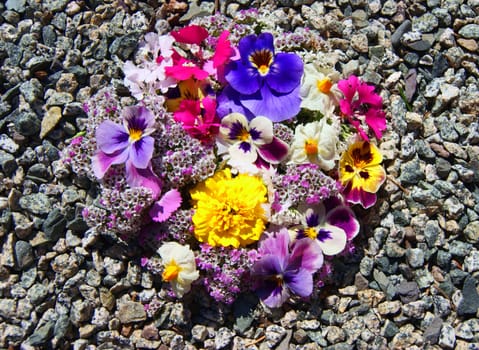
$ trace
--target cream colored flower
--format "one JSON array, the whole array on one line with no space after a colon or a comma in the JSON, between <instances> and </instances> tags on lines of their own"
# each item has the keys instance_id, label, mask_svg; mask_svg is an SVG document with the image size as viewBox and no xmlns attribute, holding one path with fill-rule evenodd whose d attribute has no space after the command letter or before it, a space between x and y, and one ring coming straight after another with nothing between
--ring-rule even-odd
<instances>
[{"instance_id":1,"label":"cream colored flower","mask_svg":"<svg viewBox=\"0 0 479 350\"><path fill-rule=\"evenodd\" d=\"M190 291L192 282L199 278L199 273L196 269L195 257L193 252L188 245L184 246L174 242L169 242L162 245L158 250L158 252L161 258L164 269L162 276L163 280L170 283L172 288L178 297L182 297L186 293Z\"/></svg>"},{"instance_id":2,"label":"cream colored flower","mask_svg":"<svg viewBox=\"0 0 479 350\"><path fill-rule=\"evenodd\" d=\"M339 157L337 150L337 142L339 134L339 129L329 124L327 118L322 118L321 120L302 125L298 125L295 130L295 134L293 143L291 147L291 162L298 164L314 163L324 170L330 170L335 166L335 162Z\"/></svg>"},{"instance_id":3,"label":"cream colored flower","mask_svg":"<svg viewBox=\"0 0 479 350\"><path fill-rule=\"evenodd\" d=\"M336 106L341 97L341 93L337 87L336 84L339 79L339 73L333 69L325 69L317 68L314 64L310 63L305 65L303 79L301 84L300 95L302 99L301 107L314 111L320 111L324 115L325 111L329 110L332 106Z\"/></svg>"}]
</instances>

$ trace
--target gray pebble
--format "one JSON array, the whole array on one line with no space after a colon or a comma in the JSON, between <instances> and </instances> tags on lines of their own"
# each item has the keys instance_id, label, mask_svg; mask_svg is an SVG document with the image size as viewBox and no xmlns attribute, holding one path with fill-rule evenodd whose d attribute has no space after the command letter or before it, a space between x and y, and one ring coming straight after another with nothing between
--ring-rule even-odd
<instances>
[{"instance_id":1,"label":"gray pebble","mask_svg":"<svg viewBox=\"0 0 479 350\"><path fill-rule=\"evenodd\" d=\"M118 308L118 316L121 322L121 323L125 324L139 322L146 320L146 313L144 309L143 304L136 302L129 301L120 304Z\"/></svg>"},{"instance_id":2,"label":"gray pebble","mask_svg":"<svg viewBox=\"0 0 479 350\"><path fill-rule=\"evenodd\" d=\"M34 214L40 215L44 215L49 213L52 209L52 205L50 200L48 196L43 193L36 193L34 194L27 195L20 198L19 203L22 209L26 210Z\"/></svg>"},{"instance_id":3,"label":"gray pebble","mask_svg":"<svg viewBox=\"0 0 479 350\"><path fill-rule=\"evenodd\" d=\"M15 256L16 262L19 268L22 269L29 266L30 264L34 262L34 259L32 247L29 242L23 241L17 241L15 244Z\"/></svg>"},{"instance_id":4,"label":"gray pebble","mask_svg":"<svg viewBox=\"0 0 479 350\"><path fill-rule=\"evenodd\" d=\"M455 334L454 329L451 325L447 324L444 324L441 330L441 333L439 338L438 345L442 347L444 349L453 349L456 341L456 337Z\"/></svg>"},{"instance_id":5,"label":"gray pebble","mask_svg":"<svg viewBox=\"0 0 479 350\"><path fill-rule=\"evenodd\" d=\"M475 24L471 23L473 24L468 24L464 26L460 29L458 33L463 37L469 39L479 39L479 25L477 24Z\"/></svg>"},{"instance_id":6,"label":"gray pebble","mask_svg":"<svg viewBox=\"0 0 479 350\"><path fill-rule=\"evenodd\" d=\"M37 283L32 286L28 291L28 297L32 304L34 305L38 305L42 302L44 301L48 294L48 289L42 284Z\"/></svg>"},{"instance_id":7,"label":"gray pebble","mask_svg":"<svg viewBox=\"0 0 479 350\"><path fill-rule=\"evenodd\" d=\"M225 327L221 327L216 333L214 341L214 345L217 350L226 348L231 342L234 336L234 332L229 329Z\"/></svg>"},{"instance_id":8,"label":"gray pebble","mask_svg":"<svg viewBox=\"0 0 479 350\"><path fill-rule=\"evenodd\" d=\"M472 315L476 315L479 308L479 295L476 289L476 283L475 279L471 277L467 277L464 284L462 291L462 298L457 309L457 314L460 316Z\"/></svg>"}]
</instances>

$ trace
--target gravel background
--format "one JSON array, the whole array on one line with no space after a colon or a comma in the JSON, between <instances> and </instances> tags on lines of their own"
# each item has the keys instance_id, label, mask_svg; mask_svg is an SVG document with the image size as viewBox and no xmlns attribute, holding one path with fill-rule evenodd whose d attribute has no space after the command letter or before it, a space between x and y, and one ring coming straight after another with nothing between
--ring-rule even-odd
<instances>
[{"instance_id":1,"label":"gravel background","mask_svg":"<svg viewBox=\"0 0 479 350\"><path fill-rule=\"evenodd\" d=\"M380 88L388 114L388 130L380 145L388 175L375 207L365 212L356 210L363 223L356 254L337 263L334 282L323 289L314 300L287 305L271 313L246 296L230 307L215 304L203 295L190 295L182 302L161 301L153 318L147 315L143 306L157 294L155 277L140 268L138 248L107 236L90 237L80 212L95 193L87 180L73 174L60 160L59 153L71 137L85 128L86 117L81 105L100 89L111 84L124 93L121 68L124 61L131 58L142 35L153 28L156 19L166 19L171 26L187 22L190 18L214 12L214 1L123 1L9 0L0 4L0 339L1 349L321 349L478 349L479 207L479 0L437 0L417 1L341 0L219 1L222 13L232 16L240 9L270 6L271 15L287 30L308 26L317 31L340 56L338 68L344 77L354 73Z\"/></svg>"}]
</instances>

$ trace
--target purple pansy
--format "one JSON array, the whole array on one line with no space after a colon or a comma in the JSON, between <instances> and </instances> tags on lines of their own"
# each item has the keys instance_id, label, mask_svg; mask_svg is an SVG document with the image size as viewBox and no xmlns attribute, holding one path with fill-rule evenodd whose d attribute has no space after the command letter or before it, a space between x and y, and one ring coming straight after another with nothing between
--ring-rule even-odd
<instances>
[{"instance_id":1,"label":"purple pansy","mask_svg":"<svg viewBox=\"0 0 479 350\"><path fill-rule=\"evenodd\" d=\"M229 85L218 98L218 113L222 116L234 112L239 112L244 114L250 119L256 116L264 116L275 122L286 120L292 118L299 112L301 102L300 93L300 85L303 72L303 64L301 58L293 53L275 53L272 33L263 33L259 35L249 35L240 40L238 47L241 59L231 62L226 68L225 78Z\"/></svg>"},{"instance_id":2,"label":"purple pansy","mask_svg":"<svg viewBox=\"0 0 479 350\"><path fill-rule=\"evenodd\" d=\"M154 130L154 116L149 110L142 106L126 107L123 111L123 125L118 124L108 120L101 123L96 130L96 138L98 150L92 160L92 166L94 173L97 178L102 179L112 164L126 164L127 179L128 183L133 186L144 185L152 189L156 196L159 192L159 181L156 177L151 169L150 161L152 157L154 148L154 141L153 137L149 136Z\"/></svg>"},{"instance_id":3,"label":"purple pansy","mask_svg":"<svg viewBox=\"0 0 479 350\"><path fill-rule=\"evenodd\" d=\"M262 301L269 307L279 307L289 298L291 293L295 294L302 297L307 297L312 293L313 287L313 280L312 275L323 265L323 256L318 244L314 244L308 239L304 239L296 240L292 246L290 246L290 237L286 228L273 234L260 242L259 248L259 252L261 256L259 260L255 262L252 268L252 275L258 282L256 290Z\"/></svg>"},{"instance_id":4,"label":"purple pansy","mask_svg":"<svg viewBox=\"0 0 479 350\"><path fill-rule=\"evenodd\" d=\"M263 167L268 168L270 164L277 164L284 160L288 154L289 148L287 144L273 135L273 126L272 121L264 117L256 117L249 122L245 116L239 113L231 113L222 119L220 129L220 142L229 147L228 151L233 165L246 164L254 164L258 167Z\"/></svg>"}]
</instances>

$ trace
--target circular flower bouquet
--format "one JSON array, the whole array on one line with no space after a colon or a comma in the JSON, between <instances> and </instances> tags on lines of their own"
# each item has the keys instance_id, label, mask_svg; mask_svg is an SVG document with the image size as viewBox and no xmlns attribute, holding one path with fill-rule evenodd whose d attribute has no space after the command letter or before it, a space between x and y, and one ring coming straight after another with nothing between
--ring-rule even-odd
<instances>
[{"instance_id":1,"label":"circular flower bouquet","mask_svg":"<svg viewBox=\"0 0 479 350\"><path fill-rule=\"evenodd\" d=\"M101 90L84 106L90 120L83 134L74 138L66 151L66 159L78 175L86 176L99 183L99 197L82 212L91 232L112 232L126 240L135 238L154 247L156 254L141 259L142 266L162 276L163 286L171 296L180 298L194 288L205 288L215 300L231 304L241 292L254 291L267 307L279 307L292 296L307 297L321 284L332 257L350 250L351 242L361 228L350 205L358 204L367 209L375 204L377 191L385 179L381 155L372 138L379 139L386 126L381 97L368 85L355 76L341 78L335 68L334 56L317 35L306 29L293 33L286 33L269 25L262 14L251 10L240 13L234 22L221 15L199 19L186 27L163 34L147 33L134 60L124 63L124 83L133 97L118 97L112 89Z\"/></svg>"}]
</instances>

